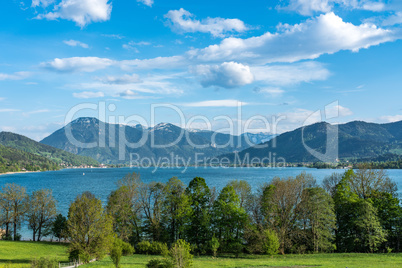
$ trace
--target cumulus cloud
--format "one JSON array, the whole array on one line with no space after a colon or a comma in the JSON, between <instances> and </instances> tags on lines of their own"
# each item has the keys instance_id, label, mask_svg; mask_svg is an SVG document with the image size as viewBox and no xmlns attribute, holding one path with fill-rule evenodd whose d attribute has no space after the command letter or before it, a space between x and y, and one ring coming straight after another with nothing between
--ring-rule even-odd
<instances>
[{"instance_id":1,"label":"cumulus cloud","mask_svg":"<svg viewBox=\"0 0 402 268\"><path fill-rule=\"evenodd\" d=\"M312 61L306 62L284 65L258 66L252 67L251 70L253 72L256 81L263 81L269 84L278 85L282 86L293 85L303 82L310 82L320 80L326 80L330 76L330 72L320 63Z\"/></svg>"},{"instance_id":2,"label":"cumulus cloud","mask_svg":"<svg viewBox=\"0 0 402 268\"><path fill-rule=\"evenodd\" d=\"M239 63L233 62L225 62L220 65L199 65L192 69L193 73L200 77L202 86L206 87L213 86L217 86L227 88L233 88L246 85L251 83L254 81L254 77L250 70L250 67Z\"/></svg>"},{"instance_id":3,"label":"cumulus cloud","mask_svg":"<svg viewBox=\"0 0 402 268\"><path fill-rule=\"evenodd\" d=\"M82 42L75 40L65 40L62 42L66 44L66 45L74 47L79 46L83 48L89 48L88 44L86 44Z\"/></svg>"},{"instance_id":4,"label":"cumulus cloud","mask_svg":"<svg viewBox=\"0 0 402 268\"><path fill-rule=\"evenodd\" d=\"M278 26L278 32L273 34L268 32L260 36L244 39L231 37L225 39L219 44L209 46L203 49L194 49L188 52L189 57L203 61L234 60L239 60L263 64L275 62L294 62L305 59L314 59L324 54L332 54L342 50L350 50L356 52L363 48L367 48L398 39L397 33L391 30L381 29L370 23L364 23L358 26L351 23L345 22L339 17L333 13L327 13L295 25L282 24Z\"/></svg>"},{"instance_id":5,"label":"cumulus cloud","mask_svg":"<svg viewBox=\"0 0 402 268\"><path fill-rule=\"evenodd\" d=\"M139 76L140 75L134 74L130 75L126 74L122 76L108 76L100 78L97 78L97 80L107 84L119 84L121 85L134 83L138 83L142 82L142 81Z\"/></svg>"},{"instance_id":6,"label":"cumulus cloud","mask_svg":"<svg viewBox=\"0 0 402 268\"><path fill-rule=\"evenodd\" d=\"M248 27L244 23L244 22L238 19L209 18L202 20L202 21L194 19L194 15L188 11L182 8L178 10L170 10L165 16L170 22L171 28L179 32L187 33L188 32L198 32L209 33L216 37L223 37L226 33L233 32L243 32L248 30Z\"/></svg>"},{"instance_id":7,"label":"cumulus cloud","mask_svg":"<svg viewBox=\"0 0 402 268\"><path fill-rule=\"evenodd\" d=\"M284 7L279 7L279 9L283 9L297 12L302 15L306 16L310 16L318 12L326 13L331 11L333 9L334 5L338 5L344 8L351 9L356 9L374 11L381 11L385 9L385 5L382 1L360 0L290 0L288 5Z\"/></svg>"},{"instance_id":8,"label":"cumulus cloud","mask_svg":"<svg viewBox=\"0 0 402 268\"><path fill-rule=\"evenodd\" d=\"M41 67L43 67L50 70L62 72L93 72L97 70L103 69L114 64L113 60L105 58L91 57L74 57L70 58L57 58L52 61L48 62L41 63Z\"/></svg>"},{"instance_id":9,"label":"cumulus cloud","mask_svg":"<svg viewBox=\"0 0 402 268\"><path fill-rule=\"evenodd\" d=\"M73 96L76 98L84 99L95 98L99 98L104 97L104 93L102 92L95 92L89 91L85 91L83 92L77 93L73 93Z\"/></svg>"},{"instance_id":10,"label":"cumulus cloud","mask_svg":"<svg viewBox=\"0 0 402 268\"><path fill-rule=\"evenodd\" d=\"M31 73L29 72L16 72L12 74L10 74L0 73L0 81L5 80L21 80L25 79L31 75Z\"/></svg>"},{"instance_id":11,"label":"cumulus cloud","mask_svg":"<svg viewBox=\"0 0 402 268\"><path fill-rule=\"evenodd\" d=\"M93 22L98 22L105 21L109 20L112 8L112 4L107 0L62 0L59 4L55 5L53 12L49 12L44 14L40 14L35 18L40 19L46 19L50 20L63 19L74 21L78 26L83 27Z\"/></svg>"},{"instance_id":12,"label":"cumulus cloud","mask_svg":"<svg viewBox=\"0 0 402 268\"><path fill-rule=\"evenodd\" d=\"M152 6L154 2L153 0L137 0L137 2L141 3L147 6L152 7Z\"/></svg>"}]
</instances>

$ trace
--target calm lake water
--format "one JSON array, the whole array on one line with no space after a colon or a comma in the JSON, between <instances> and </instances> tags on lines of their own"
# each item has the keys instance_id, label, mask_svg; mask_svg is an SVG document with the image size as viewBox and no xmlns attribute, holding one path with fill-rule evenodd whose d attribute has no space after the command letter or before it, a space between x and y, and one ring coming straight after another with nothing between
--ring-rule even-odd
<instances>
[{"instance_id":1,"label":"calm lake water","mask_svg":"<svg viewBox=\"0 0 402 268\"><path fill-rule=\"evenodd\" d=\"M170 178L175 176L182 180L186 185L196 176L204 177L209 187L216 187L218 191L223 188L229 181L236 179L248 181L254 191L263 184L268 182L277 176L282 177L296 176L302 172L306 172L312 174L319 184L327 176L335 172L343 174L344 170L297 168L211 168L191 167L186 170L179 168L160 168L156 172L151 168L146 169L130 168L96 169L66 169L58 171L5 175L0 175L0 187L7 183L15 183L20 185L26 187L28 193L43 188L52 189L54 197L58 201L57 208L60 213L67 215L69 205L74 200L76 196L86 191L90 191L105 203L111 191L117 189L116 182L127 174L133 172L140 173L142 182L149 182L154 181L167 182ZM402 189L402 170L388 170L388 174L390 178L397 182L399 191ZM31 234L27 228L23 226L21 233L25 239L31 238Z\"/></svg>"}]
</instances>

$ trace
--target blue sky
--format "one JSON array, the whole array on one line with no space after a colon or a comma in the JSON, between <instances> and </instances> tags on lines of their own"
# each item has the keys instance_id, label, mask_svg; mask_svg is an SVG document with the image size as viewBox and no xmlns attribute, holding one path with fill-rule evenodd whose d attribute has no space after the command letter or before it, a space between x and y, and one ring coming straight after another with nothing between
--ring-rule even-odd
<instances>
[{"instance_id":1,"label":"blue sky","mask_svg":"<svg viewBox=\"0 0 402 268\"><path fill-rule=\"evenodd\" d=\"M281 118L277 128L278 132L288 131L301 126L305 122L318 121L319 117L310 115L330 104L339 114L332 122L359 120L383 123L402 120L401 92L402 76L402 2L394 0L287 0L279 1L257 0L181 1L149 0L10 0L4 2L0 12L0 130L16 132L38 140L48 135L65 124L69 111L80 104L90 103L115 109L107 110L106 116L127 118L133 115L141 116L149 126L161 122L169 122L192 128L205 128L204 117L210 120L212 129L220 131L229 124L224 120L217 120L216 116L228 116L238 127L251 126L251 132L268 131L261 118L266 118L271 124L274 117ZM186 120L180 122L180 114L171 108L157 108L151 121L151 104L170 103L182 112ZM73 116L99 116L97 111L87 109L76 112ZM238 115L238 103L242 104L242 116Z\"/></svg>"}]
</instances>

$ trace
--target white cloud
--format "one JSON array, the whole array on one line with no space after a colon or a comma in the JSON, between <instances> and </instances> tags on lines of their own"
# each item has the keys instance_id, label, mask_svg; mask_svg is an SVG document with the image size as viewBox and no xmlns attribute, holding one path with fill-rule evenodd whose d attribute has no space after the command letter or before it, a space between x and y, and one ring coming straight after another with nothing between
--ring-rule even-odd
<instances>
[{"instance_id":1,"label":"white cloud","mask_svg":"<svg viewBox=\"0 0 402 268\"><path fill-rule=\"evenodd\" d=\"M323 65L317 62L304 62L288 65L283 65L261 66L252 67L251 70L255 77L255 81L263 81L269 84L285 86L286 85L292 85L297 84L303 82L309 82L319 80L325 80L329 77L330 73Z\"/></svg>"},{"instance_id":2,"label":"white cloud","mask_svg":"<svg viewBox=\"0 0 402 268\"><path fill-rule=\"evenodd\" d=\"M139 76L140 75L134 74L130 75L126 74L122 76L108 76L100 78L97 78L97 80L107 84L121 84L121 85L134 83L138 83L142 82L142 81Z\"/></svg>"},{"instance_id":3,"label":"white cloud","mask_svg":"<svg viewBox=\"0 0 402 268\"><path fill-rule=\"evenodd\" d=\"M333 13L327 13L295 25L282 24L278 26L278 32L273 34L268 32L263 35L246 39L236 38L227 38L217 45L212 45L203 49L194 49L188 52L188 56L194 59L205 61L218 61L239 60L263 64L275 62L293 62L305 59L314 59L324 54L332 54L342 50L350 50L356 52L361 49L398 39L396 32L379 28L372 24L366 23L357 26L344 21Z\"/></svg>"},{"instance_id":4,"label":"white cloud","mask_svg":"<svg viewBox=\"0 0 402 268\"><path fill-rule=\"evenodd\" d=\"M0 97L0 101L2 101L6 99L4 97Z\"/></svg>"},{"instance_id":5,"label":"white cloud","mask_svg":"<svg viewBox=\"0 0 402 268\"><path fill-rule=\"evenodd\" d=\"M55 2L53 1L55 0L32 0L32 2L31 7L35 7L40 6L46 7Z\"/></svg>"},{"instance_id":6,"label":"white cloud","mask_svg":"<svg viewBox=\"0 0 402 268\"><path fill-rule=\"evenodd\" d=\"M120 66L124 69L130 68L130 67L138 69L171 69L183 67L188 66L189 62L188 61L185 57L181 56L172 56L170 57L159 57L148 59L140 59L128 60L124 60L120 62Z\"/></svg>"},{"instance_id":7,"label":"white cloud","mask_svg":"<svg viewBox=\"0 0 402 268\"><path fill-rule=\"evenodd\" d=\"M137 92L133 92L132 90L126 90L117 94L119 95L117 96L121 97L125 99L133 99L144 98L141 96L139 96Z\"/></svg>"},{"instance_id":8,"label":"white cloud","mask_svg":"<svg viewBox=\"0 0 402 268\"><path fill-rule=\"evenodd\" d=\"M54 6L54 11L43 14L39 14L36 18L41 19L46 19L50 20L63 19L74 21L78 26L83 27L92 22L98 22L105 21L109 20L112 8L112 4L107 0L62 0L60 3Z\"/></svg>"},{"instance_id":9,"label":"white cloud","mask_svg":"<svg viewBox=\"0 0 402 268\"><path fill-rule=\"evenodd\" d=\"M86 91L78 93L73 93L73 95L75 98L86 99L93 98L97 98L104 97L104 93L102 92L97 92Z\"/></svg>"},{"instance_id":10,"label":"white cloud","mask_svg":"<svg viewBox=\"0 0 402 268\"><path fill-rule=\"evenodd\" d=\"M152 6L154 2L154 0L137 0L137 2L139 2L147 6L152 7Z\"/></svg>"},{"instance_id":11,"label":"white cloud","mask_svg":"<svg viewBox=\"0 0 402 268\"><path fill-rule=\"evenodd\" d=\"M338 5L341 7L349 9L354 9L367 10L376 12L384 10L385 5L382 1L360 0L290 0L288 5L284 7L279 7L279 9L283 9L288 10L295 11L302 15L306 16L310 16L317 12L326 13L332 11L334 5Z\"/></svg>"},{"instance_id":12,"label":"white cloud","mask_svg":"<svg viewBox=\"0 0 402 268\"><path fill-rule=\"evenodd\" d=\"M328 0L290 0L290 1L289 5L284 9L295 11L297 11L299 14L309 16L316 12L325 12L323 13L330 12L332 9L332 3L330 3L334 1Z\"/></svg>"},{"instance_id":13,"label":"white cloud","mask_svg":"<svg viewBox=\"0 0 402 268\"><path fill-rule=\"evenodd\" d=\"M88 44L86 44L76 40L65 40L63 41L66 45L74 47L79 46L83 48L89 48Z\"/></svg>"},{"instance_id":14,"label":"white cloud","mask_svg":"<svg viewBox=\"0 0 402 268\"><path fill-rule=\"evenodd\" d=\"M402 12L396 12L395 14L388 17L382 22L382 25L387 26L392 26L400 24L402 24Z\"/></svg>"},{"instance_id":15,"label":"white cloud","mask_svg":"<svg viewBox=\"0 0 402 268\"><path fill-rule=\"evenodd\" d=\"M29 72L16 72L12 74L10 74L0 73L0 81L5 80L21 80L25 79L31 75L31 73Z\"/></svg>"},{"instance_id":16,"label":"white cloud","mask_svg":"<svg viewBox=\"0 0 402 268\"><path fill-rule=\"evenodd\" d=\"M176 30L180 32L193 32L191 33L198 32L209 33L216 37L223 37L226 33L231 32L243 32L248 30L248 27L244 23L244 22L238 19L209 18L205 19L201 21L193 19L194 15L188 11L182 8L179 10L170 10L165 16L165 18L169 19L171 23L171 27Z\"/></svg>"},{"instance_id":17,"label":"white cloud","mask_svg":"<svg viewBox=\"0 0 402 268\"><path fill-rule=\"evenodd\" d=\"M11 112L17 112L21 110L16 109L0 109L0 113Z\"/></svg>"},{"instance_id":18,"label":"white cloud","mask_svg":"<svg viewBox=\"0 0 402 268\"><path fill-rule=\"evenodd\" d=\"M202 86L206 87L213 86L217 86L227 88L233 88L249 84L254 81L254 77L250 70L250 67L239 63L233 62L225 62L220 65L199 65L192 69L193 73L200 77Z\"/></svg>"},{"instance_id":19,"label":"white cloud","mask_svg":"<svg viewBox=\"0 0 402 268\"><path fill-rule=\"evenodd\" d=\"M41 63L40 66L54 71L65 72L93 72L97 70L103 69L115 63L114 61L106 58L90 57L73 57L71 58L57 58L52 61L48 62Z\"/></svg>"},{"instance_id":20,"label":"white cloud","mask_svg":"<svg viewBox=\"0 0 402 268\"><path fill-rule=\"evenodd\" d=\"M181 104L182 106L191 107L236 107L241 106L248 105L248 103L239 101L239 100L230 99L227 99L223 100L212 100L196 102L185 103Z\"/></svg>"},{"instance_id":21,"label":"white cloud","mask_svg":"<svg viewBox=\"0 0 402 268\"><path fill-rule=\"evenodd\" d=\"M115 39L121 39L125 38L125 37L119 34L102 34L102 36Z\"/></svg>"},{"instance_id":22,"label":"white cloud","mask_svg":"<svg viewBox=\"0 0 402 268\"><path fill-rule=\"evenodd\" d=\"M127 50L130 50L136 53L139 53L140 52L137 48L132 46L128 44L123 44L122 47L123 48Z\"/></svg>"},{"instance_id":23,"label":"white cloud","mask_svg":"<svg viewBox=\"0 0 402 268\"><path fill-rule=\"evenodd\" d=\"M281 96L284 92L285 91L280 88L276 87L266 87L262 88L255 88L254 91L258 93L268 95L274 98L277 97Z\"/></svg>"},{"instance_id":24,"label":"white cloud","mask_svg":"<svg viewBox=\"0 0 402 268\"><path fill-rule=\"evenodd\" d=\"M402 119L402 115L393 115L391 116L384 116L380 117L380 121L389 123L394 122L401 121Z\"/></svg>"}]
</instances>

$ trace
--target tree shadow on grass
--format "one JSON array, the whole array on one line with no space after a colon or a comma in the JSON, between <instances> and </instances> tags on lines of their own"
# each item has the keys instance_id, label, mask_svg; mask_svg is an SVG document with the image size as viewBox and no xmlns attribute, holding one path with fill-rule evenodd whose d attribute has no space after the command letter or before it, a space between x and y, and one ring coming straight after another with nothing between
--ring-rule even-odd
<instances>
[{"instance_id":1,"label":"tree shadow on grass","mask_svg":"<svg viewBox=\"0 0 402 268\"><path fill-rule=\"evenodd\" d=\"M7 259L0 259L0 264L5 264L9 263L14 264L27 264L31 263L31 260L29 259L15 259L11 260Z\"/></svg>"}]
</instances>

